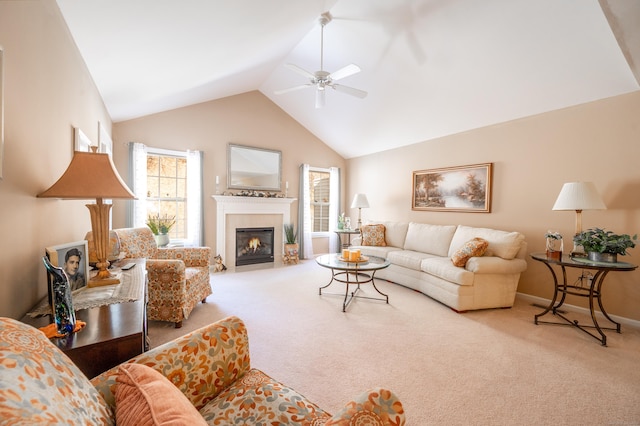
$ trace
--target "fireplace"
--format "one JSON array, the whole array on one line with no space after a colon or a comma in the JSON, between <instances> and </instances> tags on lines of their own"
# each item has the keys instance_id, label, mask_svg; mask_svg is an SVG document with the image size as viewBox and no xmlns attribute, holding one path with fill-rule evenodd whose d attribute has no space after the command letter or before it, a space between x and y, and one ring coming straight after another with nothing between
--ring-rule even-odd
<instances>
[{"instance_id":1,"label":"fireplace","mask_svg":"<svg viewBox=\"0 0 640 426\"><path fill-rule=\"evenodd\" d=\"M262 228L236 228L236 266L240 266L261 263L274 262L274 227L264 227Z\"/></svg>"}]
</instances>

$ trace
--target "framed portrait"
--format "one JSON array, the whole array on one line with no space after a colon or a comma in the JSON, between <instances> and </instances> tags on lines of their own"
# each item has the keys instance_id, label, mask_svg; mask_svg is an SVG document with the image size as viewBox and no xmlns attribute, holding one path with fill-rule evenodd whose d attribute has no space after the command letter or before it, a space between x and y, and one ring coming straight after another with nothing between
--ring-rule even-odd
<instances>
[{"instance_id":1,"label":"framed portrait","mask_svg":"<svg viewBox=\"0 0 640 426\"><path fill-rule=\"evenodd\" d=\"M98 152L103 153L107 153L112 158L112 153L113 145L112 140L105 127L98 121Z\"/></svg>"},{"instance_id":2,"label":"framed portrait","mask_svg":"<svg viewBox=\"0 0 640 426\"><path fill-rule=\"evenodd\" d=\"M72 291L82 288L86 286L90 270L89 267L88 245L86 240L48 247L45 249L45 253L52 265L63 268L69 278L70 286Z\"/></svg>"},{"instance_id":3,"label":"framed portrait","mask_svg":"<svg viewBox=\"0 0 640 426\"><path fill-rule=\"evenodd\" d=\"M74 150L84 152L91 152L90 146L93 145L91 141L81 129L74 127Z\"/></svg>"},{"instance_id":4,"label":"framed portrait","mask_svg":"<svg viewBox=\"0 0 640 426\"><path fill-rule=\"evenodd\" d=\"M471 212L489 213L491 209L492 163L479 164L417 171L413 172L413 183L412 210Z\"/></svg>"}]
</instances>

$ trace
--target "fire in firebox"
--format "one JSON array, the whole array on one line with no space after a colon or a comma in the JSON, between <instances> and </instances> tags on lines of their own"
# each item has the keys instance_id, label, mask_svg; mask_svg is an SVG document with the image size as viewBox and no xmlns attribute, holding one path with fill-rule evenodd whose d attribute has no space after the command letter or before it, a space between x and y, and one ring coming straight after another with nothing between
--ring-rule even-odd
<instances>
[{"instance_id":1,"label":"fire in firebox","mask_svg":"<svg viewBox=\"0 0 640 426\"><path fill-rule=\"evenodd\" d=\"M261 244L260 239L256 237L254 237L250 239L248 243L248 250L253 252L255 253L260 248Z\"/></svg>"},{"instance_id":2,"label":"fire in firebox","mask_svg":"<svg viewBox=\"0 0 640 426\"><path fill-rule=\"evenodd\" d=\"M236 266L240 266L249 264L270 262L274 262L274 227L268 228L236 228Z\"/></svg>"}]
</instances>

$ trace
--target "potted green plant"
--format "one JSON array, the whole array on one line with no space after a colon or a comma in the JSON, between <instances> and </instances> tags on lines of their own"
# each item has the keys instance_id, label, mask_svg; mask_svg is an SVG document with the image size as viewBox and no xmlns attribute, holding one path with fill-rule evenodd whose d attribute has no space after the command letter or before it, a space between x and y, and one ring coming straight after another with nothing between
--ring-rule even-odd
<instances>
[{"instance_id":1,"label":"potted green plant","mask_svg":"<svg viewBox=\"0 0 640 426\"><path fill-rule=\"evenodd\" d=\"M284 262L287 263L293 262L297 263L298 257L298 252L299 246L297 242L297 232L294 226L291 222L290 224L284 224L285 242L285 251Z\"/></svg>"},{"instance_id":2,"label":"potted green plant","mask_svg":"<svg viewBox=\"0 0 640 426\"><path fill-rule=\"evenodd\" d=\"M147 219L146 224L150 229L154 235L158 246L161 247L168 245L170 240L168 234L171 229L175 224L175 216L171 217L167 215L161 217L159 213L155 215L149 215Z\"/></svg>"},{"instance_id":3,"label":"potted green plant","mask_svg":"<svg viewBox=\"0 0 640 426\"><path fill-rule=\"evenodd\" d=\"M617 262L617 255L626 255L629 248L634 248L637 238L637 234L632 237L627 234L615 234L611 231L607 231L600 228L594 228L581 232L574 237L574 243L583 247L590 260L604 262Z\"/></svg>"}]
</instances>

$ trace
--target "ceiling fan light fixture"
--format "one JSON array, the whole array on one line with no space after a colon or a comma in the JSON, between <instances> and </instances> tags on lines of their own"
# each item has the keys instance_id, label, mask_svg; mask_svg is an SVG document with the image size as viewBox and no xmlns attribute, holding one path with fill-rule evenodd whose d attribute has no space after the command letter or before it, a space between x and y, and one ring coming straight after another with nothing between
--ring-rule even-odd
<instances>
[{"instance_id":1,"label":"ceiling fan light fixture","mask_svg":"<svg viewBox=\"0 0 640 426\"><path fill-rule=\"evenodd\" d=\"M316 100L315 104L316 108L320 108L324 106L325 102L325 88L329 87L333 89L362 99L367 96L367 92L346 86L336 84L335 81L342 79L362 71L356 64L350 64L332 73L325 71L323 67L324 45L324 26L331 22L332 18L331 14L327 11L320 15L319 22L321 26L320 55L320 70L312 73L294 64L285 64L285 66L295 72L304 76L309 79L309 83L285 89L277 90L273 93L277 95L286 93L309 87L316 87Z\"/></svg>"}]
</instances>

